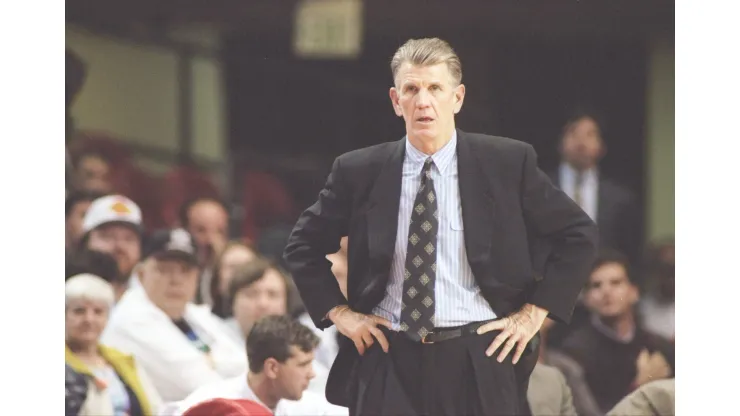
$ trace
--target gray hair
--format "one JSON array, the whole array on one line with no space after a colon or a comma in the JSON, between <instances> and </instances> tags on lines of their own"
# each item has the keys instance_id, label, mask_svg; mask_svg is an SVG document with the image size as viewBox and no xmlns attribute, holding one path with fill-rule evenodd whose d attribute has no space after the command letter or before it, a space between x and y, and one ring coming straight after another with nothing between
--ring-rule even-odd
<instances>
[{"instance_id":1,"label":"gray hair","mask_svg":"<svg viewBox=\"0 0 740 416\"><path fill-rule=\"evenodd\" d=\"M430 66L442 63L446 63L449 71L455 82L459 85L462 80L462 66L459 58L451 46L445 41L438 38L424 38L422 39L410 39L400 47L398 49L393 56L390 64L394 83L399 69L404 63L408 62L416 66Z\"/></svg>"},{"instance_id":2,"label":"gray hair","mask_svg":"<svg viewBox=\"0 0 740 416\"><path fill-rule=\"evenodd\" d=\"M82 299L103 302L109 307L113 306L115 302L115 295L112 285L100 277L92 274L85 273L76 275L67 280L65 284L65 306L68 306L71 301Z\"/></svg>"}]
</instances>

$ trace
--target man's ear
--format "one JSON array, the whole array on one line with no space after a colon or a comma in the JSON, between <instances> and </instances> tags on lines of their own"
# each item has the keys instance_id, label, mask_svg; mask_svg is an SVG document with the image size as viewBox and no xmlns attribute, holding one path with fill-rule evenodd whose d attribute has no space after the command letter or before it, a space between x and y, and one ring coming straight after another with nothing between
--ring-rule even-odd
<instances>
[{"instance_id":1,"label":"man's ear","mask_svg":"<svg viewBox=\"0 0 740 416\"><path fill-rule=\"evenodd\" d=\"M278 377L279 369L279 363L276 359L271 357L265 360L263 367L263 372L267 377L269 379L275 379Z\"/></svg>"},{"instance_id":2,"label":"man's ear","mask_svg":"<svg viewBox=\"0 0 740 416\"><path fill-rule=\"evenodd\" d=\"M389 94L395 114L399 117L403 116L402 110L399 101L399 97L398 92L395 87L391 87L389 91Z\"/></svg>"},{"instance_id":3,"label":"man's ear","mask_svg":"<svg viewBox=\"0 0 740 416\"><path fill-rule=\"evenodd\" d=\"M458 114L460 112L464 101L465 93L465 88L464 84L461 84L456 87L454 92L455 96L454 114Z\"/></svg>"}]
</instances>

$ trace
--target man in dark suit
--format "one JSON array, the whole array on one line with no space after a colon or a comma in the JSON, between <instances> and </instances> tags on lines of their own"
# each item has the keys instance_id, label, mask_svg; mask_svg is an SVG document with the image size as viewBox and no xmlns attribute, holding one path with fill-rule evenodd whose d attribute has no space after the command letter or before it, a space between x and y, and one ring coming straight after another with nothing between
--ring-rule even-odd
<instances>
[{"instance_id":1,"label":"man in dark suit","mask_svg":"<svg viewBox=\"0 0 740 416\"><path fill-rule=\"evenodd\" d=\"M530 145L510 139L463 132L455 128L454 117L462 107L465 91L459 59L447 42L437 39L410 40L397 50L391 63L394 84L389 93L396 116L404 118L407 135L400 140L350 152L337 158L316 203L303 212L291 234L284 256L310 315L319 329L334 324L345 337L330 374L326 391L329 402L349 407L352 415L455 415L528 414L526 394L529 376L537 360L536 335L546 316L567 322L596 250L596 228L588 216L538 169L535 151ZM348 236L347 298L343 296L326 255L337 251L342 236Z\"/></svg>"},{"instance_id":2,"label":"man in dark suit","mask_svg":"<svg viewBox=\"0 0 740 416\"><path fill-rule=\"evenodd\" d=\"M602 122L598 116L593 113L578 109L567 121L564 127L560 145L561 163L557 171L551 174L554 183L573 199L596 223L599 229L599 242L602 247L614 249L626 254L633 265L639 265L641 254L642 231L638 205L634 193L625 186L606 177L598 168L599 161L606 155L606 148L602 135Z\"/></svg>"}]
</instances>

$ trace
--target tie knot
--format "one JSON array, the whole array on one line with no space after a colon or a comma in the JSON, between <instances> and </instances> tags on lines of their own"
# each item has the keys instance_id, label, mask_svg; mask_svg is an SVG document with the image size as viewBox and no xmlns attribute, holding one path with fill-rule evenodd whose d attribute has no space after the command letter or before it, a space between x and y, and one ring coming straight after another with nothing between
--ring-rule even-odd
<instances>
[{"instance_id":1,"label":"tie knot","mask_svg":"<svg viewBox=\"0 0 740 416\"><path fill-rule=\"evenodd\" d=\"M430 157L425 160L422 173L428 178L432 177L431 176L431 169L434 164L434 160Z\"/></svg>"},{"instance_id":2,"label":"tie knot","mask_svg":"<svg viewBox=\"0 0 740 416\"><path fill-rule=\"evenodd\" d=\"M580 171L577 171L575 175L575 182L576 186L580 187L584 182L585 176L584 172Z\"/></svg>"}]
</instances>

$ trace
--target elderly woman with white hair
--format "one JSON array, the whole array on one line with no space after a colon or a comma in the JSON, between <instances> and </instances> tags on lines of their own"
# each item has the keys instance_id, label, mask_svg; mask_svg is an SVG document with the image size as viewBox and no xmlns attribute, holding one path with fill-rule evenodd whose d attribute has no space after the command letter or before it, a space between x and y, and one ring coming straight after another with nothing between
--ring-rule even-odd
<instances>
[{"instance_id":1,"label":"elderly woman with white hair","mask_svg":"<svg viewBox=\"0 0 740 416\"><path fill-rule=\"evenodd\" d=\"M145 374L131 356L99 343L100 336L107 323L110 310L115 300L114 289L110 284L98 276L90 274L79 274L66 281L65 296L66 340L65 344L66 380L66 399L67 415L126 416L140 415L145 416L155 415L161 404L160 397Z\"/></svg>"}]
</instances>

